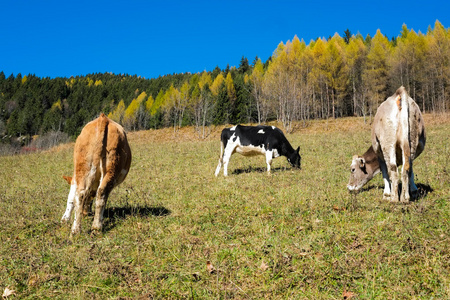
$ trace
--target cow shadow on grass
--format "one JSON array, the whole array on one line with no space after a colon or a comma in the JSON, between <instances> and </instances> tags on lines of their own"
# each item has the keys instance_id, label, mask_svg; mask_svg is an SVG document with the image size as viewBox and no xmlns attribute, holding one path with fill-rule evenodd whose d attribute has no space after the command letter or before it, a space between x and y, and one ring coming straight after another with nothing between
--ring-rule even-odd
<instances>
[{"instance_id":1,"label":"cow shadow on grass","mask_svg":"<svg viewBox=\"0 0 450 300\"><path fill-rule=\"evenodd\" d=\"M104 231L108 231L114 228L119 223L124 219L130 216L134 216L143 217L152 216L163 217L171 214L171 211L164 207L155 206L147 207L135 207L128 206L124 207L109 207L105 209L104 214Z\"/></svg>"},{"instance_id":2,"label":"cow shadow on grass","mask_svg":"<svg viewBox=\"0 0 450 300\"><path fill-rule=\"evenodd\" d=\"M418 188L418 192L415 200L422 198L425 198L428 194L433 192L434 191L432 187L431 186L427 184L417 183L416 185Z\"/></svg>"},{"instance_id":3,"label":"cow shadow on grass","mask_svg":"<svg viewBox=\"0 0 450 300\"><path fill-rule=\"evenodd\" d=\"M267 168L265 167L255 167L249 166L245 168L239 168L232 171L232 174L237 175L245 173L250 173L254 172L259 173L267 173ZM271 173L273 173L281 171L285 171L293 169L292 167L278 167L274 168L271 168Z\"/></svg>"},{"instance_id":4,"label":"cow shadow on grass","mask_svg":"<svg viewBox=\"0 0 450 300\"><path fill-rule=\"evenodd\" d=\"M434 191L432 187L428 184L416 183L418 190L417 194L415 195L411 199L413 202L426 197L428 194L433 192ZM372 185L361 189L362 192L371 190L373 189L384 190L384 186L374 185ZM398 190L399 192L399 198L401 193L402 188L402 184L400 181Z\"/></svg>"}]
</instances>

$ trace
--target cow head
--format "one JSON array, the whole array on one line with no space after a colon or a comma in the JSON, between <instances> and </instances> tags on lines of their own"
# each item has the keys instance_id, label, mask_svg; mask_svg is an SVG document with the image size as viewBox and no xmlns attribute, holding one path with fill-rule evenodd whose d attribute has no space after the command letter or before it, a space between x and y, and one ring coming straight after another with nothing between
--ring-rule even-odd
<instances>
[{"instance_id":1,"label":"cow head","mask_svg":"<svg viewBox=\"0 0 450 300\"><path fill-rule=\"evenodd\" d=\"M369 180L373 178L373 174L370 172L368 172L366 161L363 157L356 155L352 159L352 163L350 169L351 170L350 179L347 187L350 192L358 192Z\"/></svg>"},{"instance_id":2,"label":"cow head","mask_svg":"<svg viewBox=\"0 0 450 300\"><path fill-rule=\"evenodd\" d=\"M287 159L288 161L293 167L301 169L301 157L299 153L300 149L300 147L299 147L290 155L289 155Z\"/></svg>"}]
</instances>

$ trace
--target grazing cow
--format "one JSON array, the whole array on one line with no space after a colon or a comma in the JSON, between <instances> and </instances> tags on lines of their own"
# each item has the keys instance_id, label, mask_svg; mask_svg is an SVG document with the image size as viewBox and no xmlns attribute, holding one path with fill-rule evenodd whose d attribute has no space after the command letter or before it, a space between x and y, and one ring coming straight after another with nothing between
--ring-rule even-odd
<instances>
[{"instance_id":1,"label":"grazing cow","mask_svg":"<svg viewBox=\"0 0 450 300\"><path fill-rule=\"evenodd\" d=\"M270 174L270 169L273 158L280 156L286 156L288 161L293 167L301 168L301 158L299 154L300 146L295 151L286 138L281 130L273 126L246 126L238 125L233 127L223 129L221 136L221 152L218 165L215 172L216 177L219 173L223 163L224 167L224 176L228 176L227 168L232 154L236 152L244 156L265 155L267 166L267 170Z\"/></svg>"},{"instance_id":2,"label":"grazing cow","mask_svg":"<svg viewBox=\"0 0 450 300\"><path fill-rule=\"evenodd\" d=\"M418 189L414 182L413 162L424 150L426 139L424 123L422 115L418 106L413 99L409 97L403 85L396 92L396 93L381 104L376 113L372 127L372 145L363 156L354 156L351 165L351 174L349 183L347 187L351 191L357 191L375 175L381 171L384 179L384 199L396 202L410 202L410 192L414 198L417 194ZM401 174L402 188L400 199L398 193L398 166L403 165Z\"/></svg>"},{"instance_id":3,"label":"grazing cow","mask_svg":"<svg viewBox=\"0 0 450 300\"><path fill-rule=\"evenodd\" d=\"M76 141L74 149L74 172L72 177L64 177L71 185L67 203L67 207L62 219L63 223L69 221L74 205L75 204L74 222L71 230L72 234L78 234L81 230L81 219L83 214L87 214L92 202L92 198L96 196L94 220L92 226L92 230L102 231L103 212L109 195L113 188L122 182L127 177L131 162L131 152L124 129L118 124L108 118L102 113L98 118L88 123L81 132Z\"/></svg>"}]
</instances>

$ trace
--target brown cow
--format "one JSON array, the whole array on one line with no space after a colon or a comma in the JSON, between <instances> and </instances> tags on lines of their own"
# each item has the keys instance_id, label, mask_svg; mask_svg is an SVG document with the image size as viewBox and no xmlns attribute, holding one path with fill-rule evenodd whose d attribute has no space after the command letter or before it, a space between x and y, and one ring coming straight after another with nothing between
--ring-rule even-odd
<instances>
[{"instance_id":1,"label":"brown cow","mask_svg":"<svg viewBox=\"0 0 450 300\"><path fill-rule=\"evenodd\" d=\"M403 85L396 92L396 93L381 104L376 113L372 127L372 145L363 156L354 156L352 162L350 180L347 186L350 191L357 191L375 175L381 171L384 179L384 199L396 202L409 202L410 198L410 192L415 197L418 190L414 182L413 162L424 150L426 139L424 121L418 105L408 95ZM400 200L398 194L398 166L403 165L401 177L402 183L402 188Z\"/></svg>"},{"instance_id":2,"label":"brown cow","mask_svg":"<svg viewBox=\"0 0 450 300\"><path fill-rule=\"evenodd\" d=\"M127 177L131 162L131 152L124 129L120 125L106 117L102 112L98 118L90 122L84 127L76 141L74 151L74 172L72 178L69 177L65 178L71 185L67 203L67 207L62 219L63 223L69 221L74 205L75 204L74 222L71 230L72 234L78 234L81 230L81 220L83 213L86 214L94 196L96 198L94 220L92 226L92 230L102 231L103 212L109 195L113 188L122 182Z\"/></svg>"}]
</instances>

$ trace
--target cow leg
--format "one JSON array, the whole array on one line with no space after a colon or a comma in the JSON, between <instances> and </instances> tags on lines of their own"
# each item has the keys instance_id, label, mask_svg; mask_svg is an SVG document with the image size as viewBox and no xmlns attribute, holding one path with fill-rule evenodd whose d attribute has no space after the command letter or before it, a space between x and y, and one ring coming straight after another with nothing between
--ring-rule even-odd
<instances>
[{"instance_id":1,"label":"cow leg","mask_svg":"<svg viewBox=\"0 0 450 300\"><path fill-rule=\"evenodd\" d=\"M83 209L85 205L86 198L88 197L90 192L85 190L77 190L75 194L75 209L74 220L71 231L72 235L75 235L81 232L81 221L83 214Z\"/></svg>"},{"instance_id":2,"label":"cow leg","mask_svg":"<svg viewBox=\"0 0 450 300\"><path fill-rule=\"evenodd\" d=\"M389 152L387 149L383 149L384 157L386 164L388 174L391 184L390 198L389 200L394 202L398 202L399 201L398 192L398 169L396 161L396 156L394 147Z\"/></svg>"},{"instance_id":3,"label":"cow leg","mask_svg":"<svg viewBox=\"0 0 450 300\"><path fill-rule=\"evenodd\" d=\"M398 180L399 182L398 175L398 168L395 162L391 161L387 167L389 176L391 183L391 188L390 201L395 202L399 202L398 187ZM395 161L395 157L394 155L394 159Z\"/></svg>"},{"instance_id":4,"label":"cow leg","mask_svg":"<svg viewBox=\"0 0 450 300\"><path fill-rule=\"evenodd\" d=\"M89 195L84 204L83 211L83 216L85 216L90 215L88 214L92 212L92 204L94 199L96 195L96 192L98 188L98 184L91 188L91 191Z\"/></svg>"},{"instance_id":5,"label":"cow leg","mask_svg":"<svg viewBox=\"0 0 450 300\"><path fill-rule=\"evenodd\" d=\"M219 159L219 162L215 172L215 176L217 177L219 173L223 163L223 160L221 156Z\"/></svg>"},{"instance_id":6,"label":"cow leg","mask_svg":"<svg viewBox=\"0 0 450 300\"><path fill-rule=\"evenodd\" d=\"M415 199L418 197L418 188L415 183L414 180L413 166L411 163L410 172L409 182L410 184L410 193L412 198Z\"/></svg>"},{"instance_id":7,"label":"cow leg","mask_svg":"<svg viewBox=\"0 0 450 300\"><path fill-rule=\"evenodd\" d=\"M223 162L224 170L224 176L228 176L227 170L230 158L231 158L231 154L230 156L225 155L224 158Z\"/></svg>"},{"instance_id":8,"label":"cow leg","mask_svg":"<svg viewBox=\"0 0 450 300\"><path fill-rule=\"evenodd\" d=\"M271 168L271 166L273 155L273 151L266 151L265 155L266 157L267 171L270 175Z\"/></svg>"},{"instance_id":9,"label":"cow leg","mask_svg":"<svg viewBox=\"0 0 450 300\"><path fill-rule=\"evenodd\" d=\"M107 201L108 197L114 186L114 182L113 177L108 174L102 180L98 189L95 204L95 210L94 219L91 230L101 232L103 224L103 215L104 211Z\"/></svg>"},{"instance_id":10,"label":"cow leg","mask_svg":"<svg viewBox=\"0 0 450 300\"><path fill-rule=\"evenodd\" d=\"M234 152L235 150L235 146L234 148L228 147L226 147L224 152L223 159L224 172L224 176L228 176L228 174L227 170L229 162L231 158L231 156Z\"/></svg>"},{"instance_id":11,"label":"cow leg","mask_svg":"<svg viewBox=\"0 0 450 300\"><path fill-rule=\"evenodd\" d=\"M220 152L219 162L215 172L215 176L217 177L219 173L223 163L223 159L224 149L223 142L221 142L221 154Z\"/></svg>"},{"instance_id":12,"label":"cow leg","mask_svg":"<svg viewBox=\"0 0 450 300\"><path fill-rule=\"evenodd\" d=\"M382 174L384 185L383 199L387 200L390 198L391 192L391 185L387 168L385 161L379 159L379 163Z\"/></svg>"},{"instance_id":13,"label":"cow leg","mask_svg":"<svg viewBox=\"0 0 450 300\"><path fill-rule=\"evenodd\" d=\"M74 220L71 231L73 235L77 234L81 232L81 221L84 214L85 209L89 204L91 199L91 195L95 194L95 189L93 192L92 188L96 186L95 183L95 177L87 178L84 184L83 183L77 186L75 193L75 207Z\"/></svg>"},{"instance_id":14,"label":"cow leg","mask_svg":"<svg viewBox=\"0 0 450 300\"><path fill-rule=\"evenodd\" d=\"M409 188L410 183L409 181L411 173L412 168L412 164L409 147L409 144L404 146L402 153L403 164L401 177L402 175L402 190L400 200L402 202L409 202L410 200Z\"/></svg>"},{"instance_id":15,"label":"cow leg","mask_svg":"<svg viewBox=\"0 0 450 300\"><path fill-rule=\"evenodd\" d=\"M66 210L61 220L63 222L68 222L71 216L71 214L73 210L75 197L76 189L76 184L72 184L70 188L70 191L68 196Z\"/></svg>"},{"instance_id":16,"label":"cow leg","mask_svg":"<svg viewBox=\"0 0 450 300\"><path fill-rule=\"evenodd\" d=\"M93 200L95 196L96 190L92 190L90 194L86 200L84 204L83 211L83 216L85 216L90 215L88 214L92 212L92 206Z\"/></svg>"}]
</instances>

